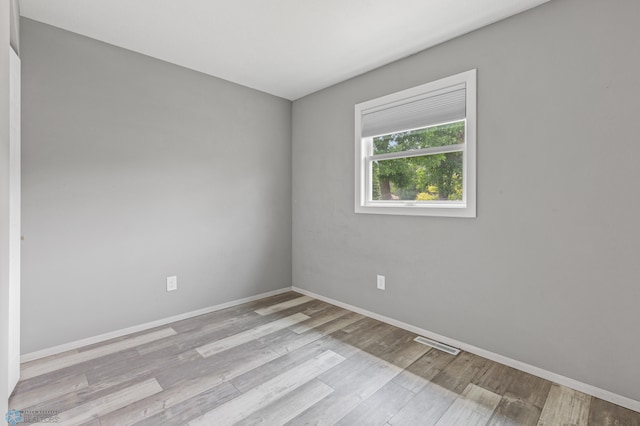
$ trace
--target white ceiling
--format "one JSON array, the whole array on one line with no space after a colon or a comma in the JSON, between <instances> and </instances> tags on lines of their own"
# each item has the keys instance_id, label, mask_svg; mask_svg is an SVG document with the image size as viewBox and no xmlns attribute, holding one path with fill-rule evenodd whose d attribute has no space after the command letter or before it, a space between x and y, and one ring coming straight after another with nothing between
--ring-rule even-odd
<instances>
[{"instance_id":1,"label":"white ceiling","mask_svg":"<svg viewBox=\"0 0 640 426\"><path fill-rule=\"evenodd\" d=\"M292 100L329 86L541 4L548 0L136 0L20 0L21 15L39 21L137 52Z\"/></svg>"}]
</instances>

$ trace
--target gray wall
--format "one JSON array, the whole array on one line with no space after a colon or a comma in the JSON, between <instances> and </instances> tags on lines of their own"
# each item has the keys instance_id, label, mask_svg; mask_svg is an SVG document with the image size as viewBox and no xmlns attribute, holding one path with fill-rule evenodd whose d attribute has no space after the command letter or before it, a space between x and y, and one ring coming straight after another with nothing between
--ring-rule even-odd
<instances>
[{"instance_id":1,"label":"gray wall","mask_svg":"<svg viewBox=\"0 0 640 426\"><path fill-rule=\"evenodd\" d=\"M7 410L7 401L8 397L7 390L8 340L9 256L9 69L10 11L9 2L0 1L0 101L0 152L0 424L6 424L4 414Z\"/></svg>"},{"instance_id":2,"label":"gray wall","mask_svg":"<svg viewBox=\"0 0 640 426\"><path fill-rule=\"evenodd\" d=\"M291 285L291 102L26 19L22 20L23 117L23 307L22 354L41 349ZM165 292L166 276L178 275L178 291Z\"/></svg>"},{"instance_id":3,"label":"gray wall","mask_svg":"<svg viewBox=\"0 0 640 426\"><path fill-rule=\"evenodd\" d=\"M635 187L640 180L640 147L635 126L640 105L640 49L637 26L640 1L566 0L555 1L296 101L293 105L293 279L296 286L418 326L640 401L640 350L639 327L640 273L640 198ZM357 215L353 213L354 193L353 104L473 68L478 68L478 219L464 219ZM387 275L387 291L376 290L376 274Z\"/></svg>"}]
</instances>

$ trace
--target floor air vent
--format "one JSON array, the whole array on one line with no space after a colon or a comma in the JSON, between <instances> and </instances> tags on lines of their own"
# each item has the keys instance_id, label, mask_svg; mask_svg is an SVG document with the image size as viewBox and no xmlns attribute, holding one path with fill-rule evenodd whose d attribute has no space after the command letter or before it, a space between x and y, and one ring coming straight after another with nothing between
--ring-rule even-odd
<instances>
[{"instance_id":1,"label":"floor air vent","mask_svg":"<svg viewBox=\"0 0 640 426\"><path fill-rule=\"evenodd\" d=\"M421 336L417 336L414 340L415 341L423 344L443 351L452 355L458 355L460 352L460 350L451 346L441 343Z\"/></svg>"}]
</instances>

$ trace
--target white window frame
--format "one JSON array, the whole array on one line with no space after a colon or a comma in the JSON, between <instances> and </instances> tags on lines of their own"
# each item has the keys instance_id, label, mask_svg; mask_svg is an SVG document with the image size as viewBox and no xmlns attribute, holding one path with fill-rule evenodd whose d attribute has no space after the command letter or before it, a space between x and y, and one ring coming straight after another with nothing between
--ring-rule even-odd
<instances>
[{"instance_id":1,"label":"white window frame","mask_svg":"<svg viewBox=\"0 0 640 426\"><path fill-rule=\"evenodd\" d=\"M355 105L355 213L425 216L476 218L476 69L465 72ZM419 150L373 155L373 137L362 137L363 112L389 104L402 104L402 101L442 90L460 84L466 84L466 93L465 144L428 148ZM371 173L373 161L449 152L463 152L463 201L449 201L445 202L431 201L396 200L371 200ZM436 125L448 124L440 123Z\"/></svg>"}]
</instances>

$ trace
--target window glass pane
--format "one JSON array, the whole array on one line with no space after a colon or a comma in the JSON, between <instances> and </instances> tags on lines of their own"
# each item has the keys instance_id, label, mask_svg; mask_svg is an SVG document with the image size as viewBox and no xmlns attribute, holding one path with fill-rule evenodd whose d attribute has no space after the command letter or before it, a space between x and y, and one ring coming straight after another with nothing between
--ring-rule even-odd
<instances>
[{"instance_id":1,"label":"window glass pane","mask_svg":"<svg viewBox=\"0 0 640 426\"><path fill-rule=\"evenodd\" d=\"M465 121L458 122L409 131L380 136L373 138L373 155L380 154L405 151L434 147L461 144L465 142Z\"/></svg>"},{"instance_id":2,"label":"window glass pane","mask_svg":"<svg viewBox=\"0 0 640 426\"><path fill-rule=\"evenodd\" d=\"M453 152L440 154L376 161L372 163L372 200L395 200L442 201L462 200L462 182L463 152Z\"/></svg>"}]
</instances>

